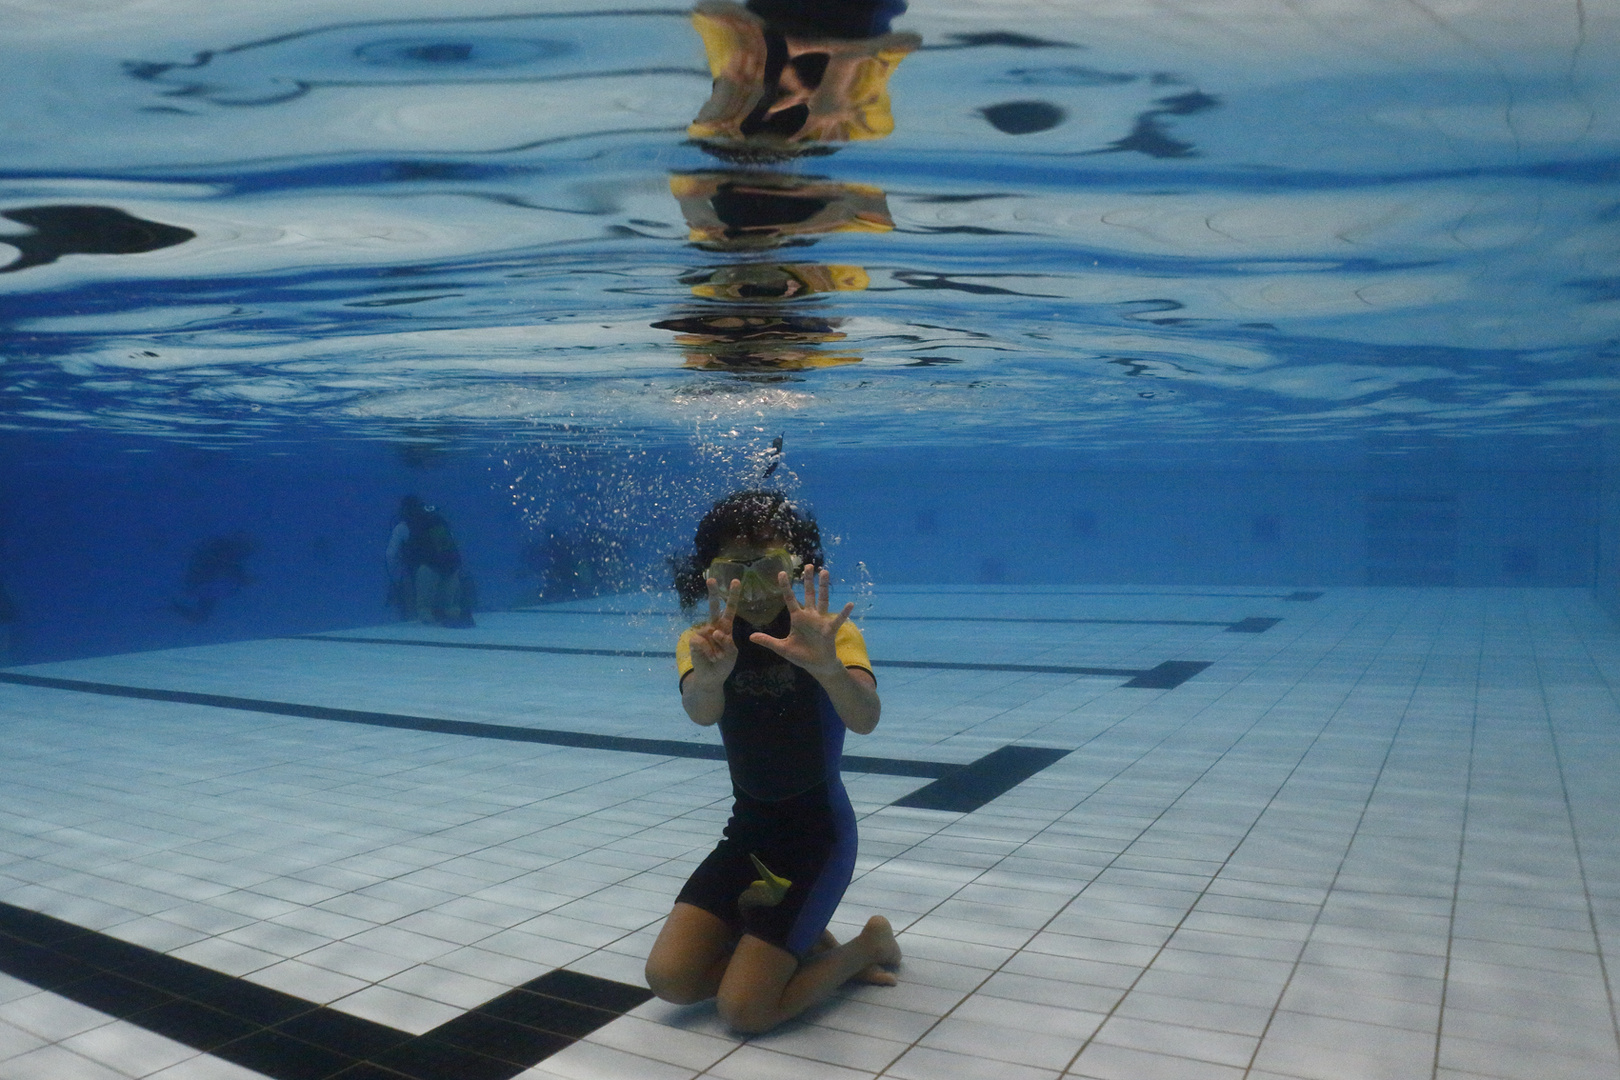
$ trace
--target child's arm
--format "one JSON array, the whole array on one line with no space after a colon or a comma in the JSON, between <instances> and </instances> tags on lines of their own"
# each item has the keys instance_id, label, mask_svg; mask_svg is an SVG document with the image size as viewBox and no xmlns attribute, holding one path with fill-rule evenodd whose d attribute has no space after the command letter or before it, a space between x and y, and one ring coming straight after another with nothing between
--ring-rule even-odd
<instances>
[{"instance_id":1,"label":"child's arm","mask_svg":"<svg viewBox=\"0 0 1620 1080\"><path fill-rule=\"evenodd\" d=\"M854 610L854 603L849 603L836 615L829 614L830 575L824 568L818 575L814 567L807 565L802 573L806 599L802 605L794 592L792 579L785 571L778 576L791 621L788 636L779 640L761 632L751 635L750 640L766 647L813 675L824 689L846 727L859 734L869 734L879 722L881 706L871 674L861 669L846 667L838 656L836 643L839 629Z\"/></svg>"},{"instance_id":2,"label":"child's arm","mask_svg":"<svg viewBox=\"0 0 1620 1080\"><path fill-rule=\"evenodd\" d=\"M682 705L691 721L703 726L711 726L720 719L724 708L723 680L716 686L700 685L694 674L690 674L682 681L681 688Z\"/></svg>"},{"instance_id":3,"label":"child's arm","mask_svg":"<svg viewBox=\"0 0 1620 1080\"><path fill-rule=\"evenodd\" d=\"M680 686L683 708L695 723L706 727L720 720L724 707L724 684L734 668L737 657L737 648L732 635L735 608L740 598L741 584L733 581L722 609L718 582L712 578L707 581L709 592L710 617L708 622L693 628L685 638L690 650L691 669L682 679Z\"/></svg>"},{"instance_id":4,"label":"child's arm","mask_svg":"<svg viewBox=\"0 0 1620 1080\"><path fill-rule=\"evenodd\" d=\"M840 666L825 673L812 672L825 690L840 718L848 729L858 734L868 734L877 726L881 712L881 703L875 688L875 680L871 674L863 669Z\"/></svg>"}]
</instances>

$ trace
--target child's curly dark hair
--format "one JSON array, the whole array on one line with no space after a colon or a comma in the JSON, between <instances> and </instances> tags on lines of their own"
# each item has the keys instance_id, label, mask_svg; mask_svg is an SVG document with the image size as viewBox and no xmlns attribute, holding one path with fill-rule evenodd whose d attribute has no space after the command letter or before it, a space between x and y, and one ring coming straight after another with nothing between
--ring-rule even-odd
<instances>
[{"instance_id":1,"label":"child's curly dark hair","mask_svg":"<svg viewBox=\"0 0 1620 1080\"><path fill-rule=\"evenodd\" d=\"M758 543L778 536L785 540L789 550L805 563L821 567L826 565L819 528L812 513L794 503L783 492L757 489L736 492L718 501L702 519L696 529L692 550L670 555L674 586L683 609L691 609L707 596L706 576L708 568L729 540Z\"/></svg>"}]
</instances>

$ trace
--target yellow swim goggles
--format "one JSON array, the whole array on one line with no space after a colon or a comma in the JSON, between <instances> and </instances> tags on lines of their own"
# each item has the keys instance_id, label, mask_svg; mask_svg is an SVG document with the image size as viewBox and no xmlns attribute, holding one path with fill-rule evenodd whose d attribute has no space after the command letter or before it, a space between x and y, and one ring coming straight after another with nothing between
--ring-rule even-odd
<instances>
[{"instance_id":1,"label":"yellow swim goggles","mask_svg":"<svg viewBox=\"0 0 1620 1080\"><path fill-rule=\"evenodd\" d=\"M791 573L796 569L794 557L785 549L772 549L750 560L717 559L709 566L708 577L715 579L723 590L734 580L742 582L744 594L754 595L778 589L778 575L784 571Z\"/></svg>"}]
</instances>

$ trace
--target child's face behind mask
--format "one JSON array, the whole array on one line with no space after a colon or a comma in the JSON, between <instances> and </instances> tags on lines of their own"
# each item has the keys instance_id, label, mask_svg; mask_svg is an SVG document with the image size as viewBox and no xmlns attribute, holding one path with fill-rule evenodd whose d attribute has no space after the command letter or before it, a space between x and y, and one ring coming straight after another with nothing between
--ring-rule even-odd
<instances>
[{"instance_id":1,"label":"child's face behind mask","mask_svg":"<svg viewBox=\"0 0 1620 1080\"><path fill-rule=\"evenodd\" d=\"M798 560L785 548L785 542L777 536L756 541L730 541L723 545L719 556L710 566L708 576L717 580L722 591L727 590L734 579L741 582L742 590L736 614L755 626L766 625L778 616L785 606L779 582L779 574L785 571L792 577L798 567Z\"/></svg>"}]
</instances>

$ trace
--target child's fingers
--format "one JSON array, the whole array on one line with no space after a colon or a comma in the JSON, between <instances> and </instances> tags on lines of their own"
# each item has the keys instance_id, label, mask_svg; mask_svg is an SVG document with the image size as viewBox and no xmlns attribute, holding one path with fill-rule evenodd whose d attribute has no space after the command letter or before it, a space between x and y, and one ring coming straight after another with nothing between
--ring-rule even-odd
<instances>
[{"instance_id":1,"label":"child's fingers","mask_svg":"<svg viewBox=\"0 0 1620 1080\"><path fill-rule=\"evenodd\" d=\"M848 620L852 613L855 606L853 602L848 602L833 620L831 625L831 629L834 633Z\"/></svg>"},{"instance_id":2,"label":"child's fingers","mask_svg":"<svg viewBox=\"0 0 1620 1080\"><path fill-rule=\"evenodd\" d=\"M830 600L830 572L824 568L819 573L819 583L820 587L817 602L817 610L824 615L828 612Z\"/></svg>"},{"instance_id":3,"label":"child's fingers","mask_svg":"<svg viewBox=\"0 0 1620 1080\"><path fill-rule=\"evenodd\" d=\"M727 591L725 608L718 624L729 634L732 623L739 606L742 589L742 582L738 579L733 579Z\"/></svg>"},{"instance_id":4,"label":"child's fingers","mask_svg":"<svg viewBox=\"0 0 1620 1080\"><path fill-rule=\"evenodd\" d=\"M774 652L791 660L783 647L790 639L778 639L762 632L756 632L750 635L750 641L767 648Z\"/></svg>"},{"instance_id":5,"label":"child's fingers","mask_svg":"<svg viewBox=\"0 0 1620 1080\"><path fill-rule=\"evenodd\" d=\"M710 662L717 662L736 650L729 632L717 626L706 626L695 631L690 639L693 646Z\"/></svg>"},{"instance_id":6,"label":"child's fingers","mask_svg":"<svg viewBox=\"0 0 1620 1080\"><path fill-rule=\"evenodd\" d=\"M715 578L709 577L706 581L709 606L709 623L718 623L721 613L720 606L720 594L719 583Z\"/></svg>"},{"instance_id":7,"label":"child's fingers","mask_svg":"<svg viewBox=\"0 0 1620 1080\"><path fill-rule=\"evenodd\" d=\"M777 582L782 594L784 603L790 612L795 612L801 609L801 605L794 590L794 585L791 575L786 571L779 571Z\"/></svg>"}]
</instances>

